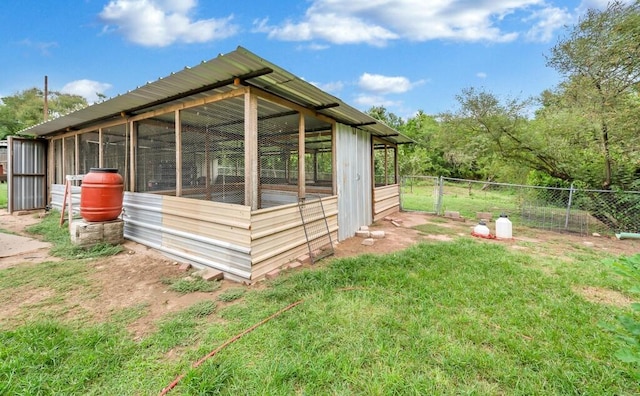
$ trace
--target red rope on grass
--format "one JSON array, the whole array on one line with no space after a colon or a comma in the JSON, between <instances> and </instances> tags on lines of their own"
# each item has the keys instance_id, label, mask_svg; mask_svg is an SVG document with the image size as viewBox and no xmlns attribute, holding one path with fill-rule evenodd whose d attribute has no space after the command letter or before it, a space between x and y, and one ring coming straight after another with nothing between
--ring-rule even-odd
<instances>
[{"instance_id":1,"label":"red rope on grass","mask_svg":"<svg viewBox=\"0 0 640 396\"><path fill-rule=\"evenodd\" d=\"M284 308L270 316L255 324L249 328L229 339L227 341L193 364L191 368L196 368L223 349L250 332L274 318L302 303L305 300L300 300ZM163 388L159 395L164 396L178 384L186 375L183 373L176 377L167 387Z\"/></svg>"}]
</instances>

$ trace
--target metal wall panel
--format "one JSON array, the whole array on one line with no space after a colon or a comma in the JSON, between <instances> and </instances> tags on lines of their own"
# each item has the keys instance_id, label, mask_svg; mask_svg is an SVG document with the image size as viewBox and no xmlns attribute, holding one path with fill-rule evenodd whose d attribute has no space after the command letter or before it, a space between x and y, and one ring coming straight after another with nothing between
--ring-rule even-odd
<instances>
[{"instance_id":1,"label":"metal wall panel","mask_svg":"<svg viewBox=\"0 0 640 396\"><path fill-rule=\"evenodd\" d=\"M162 195L125 192L123 202L124 212L122 216L124 223L124 237L150 247L159 248L162 246Z\"/></svg>"},{"instance_id":2,"label":"metal wall panel","mask_svg":"<svg viewBox=\"0 0 640 396\"><path fill-rule=\"evenodd\" d=\"M360 226L372 224L371 147L371 136L366 132L341 124L336 124L336 151L338 202L338 218L339 230L338 235L340 241L355 235Z\"/></svg>"},{"instance_id":3,"label":"metal wall panel","mask_svg":"<svg viewBox=\"0 0 640 396\"><path fill-rule=\"evenodd\" d=\"M24 210L41 209L46 206L47 196L46 167L46 156L47 146L45 140L23 139L10 136L8 140L8 156L9 160L8 165L8 212Z\"/></svg>"}]
</instances>

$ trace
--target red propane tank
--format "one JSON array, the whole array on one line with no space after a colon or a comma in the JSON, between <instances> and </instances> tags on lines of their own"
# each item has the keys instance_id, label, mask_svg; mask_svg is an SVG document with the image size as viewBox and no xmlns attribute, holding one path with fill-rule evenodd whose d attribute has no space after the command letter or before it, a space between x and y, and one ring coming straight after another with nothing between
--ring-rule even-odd
<instances>
[{"instance_id":1,"label":"red propane tank","mask_svg":"<svg viewBox=\"0 0 640 396\"><path fill-rule=\"evenodd\" d=\"M117 169L109 168L91 168L89 173L84 176L81 187L80 209L80 213L83 219L90 222L98 222L116 220L122 211L123 194L124 188L122 176L117 173Z\"/></svg>"}]
</instances>

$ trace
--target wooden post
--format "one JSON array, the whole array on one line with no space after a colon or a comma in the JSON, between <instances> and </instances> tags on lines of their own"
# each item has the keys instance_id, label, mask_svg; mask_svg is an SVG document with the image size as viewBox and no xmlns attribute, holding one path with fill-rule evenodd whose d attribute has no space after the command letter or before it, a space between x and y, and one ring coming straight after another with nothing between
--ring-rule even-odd
<instances>
[{"instance_id":1,"label":"wooden post","mask_svg":"<svg viewBox=\"0 0 640 396\"><path fill-rule=\"evenodd\" d=\"M299 125L298 148L298 196L299 200L304 200L306 193L306 183L305 160L305 123L304 114L299 113Z\"/></svg>"},{"instance_id":2,"label":"wooden post","mask_svg":"<svg viewBox=\"0 0 640 396\"><path fill-rule=\"evenodd\" d=\"M258 98L250 90L244 94L244 111L245 165L244 173L245 179L245 200L244 204L254 210L258 210L258 190L259 186L258 169L258 104Z\"/></svg>"},{"instance_id":3,"label":"wooden post","mask_svg":"<svg viewBox=\"0 0 640 396\"><path fill-rule=\"evenodd\" d=\"M183 183L182 160L182 137L181 130L180 111L175 109L175 143L176 153L175 157L176 165L176 196L178 197L182 196Z\"/></svg>"}]
</instances>

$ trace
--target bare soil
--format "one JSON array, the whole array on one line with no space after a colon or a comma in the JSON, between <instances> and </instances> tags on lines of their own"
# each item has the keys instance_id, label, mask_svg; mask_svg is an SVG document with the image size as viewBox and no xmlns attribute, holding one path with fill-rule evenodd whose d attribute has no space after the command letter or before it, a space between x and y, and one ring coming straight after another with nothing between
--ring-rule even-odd
<instances>
[{"instance_id":1,"label":"bare soil","mask_svg":"<svg viewBox=\"0 0 640 396\"><path fill-rule=\"evenodd\" d=\"M66 294L62 303L64 316L70 319L78 319L101 322L125 308L141 307L146 313L130 325L130 330L135 337L140 337L152 330L159 319L168 313L177 312L201 300L216 300L219 294L230 288L263 288L264 284L243 285L230 281L222 281L221 288L213 292L181 294L170 290L164 280L187 276L186 272L180 270L178 263L149 248L131 241L126 241L123 252L115 256L90 260L89 288L79 288ZM373 224L369 229L385 231L385 239L376 239L372 246L363 246L361 238L354 237L341 242L335 247L335 256L339 258L362 254L384 254L400 250L421 241L450 241L456 238L469 236L474 223L454 221L416 212L402 212ZM569 253L595 249L614 255L626 255L640 253L640 240L619 240L609 237L582 236L516 228L514 230L515 239L507 241L481 240L485 243L505 244L511 248L536 254L566 257ZM30 289L17 289L6 301L1 301L0 324L16 325L15 317L26 318L17 314L27 306L32 306L52 297L56 292L48 288ZM20 255L0 259L0 271L7 268L58 260L48 254L48 249L44 248ZM0 228L21 235L27 235L25 228L39 221L42 214L31 214L20 216L13 216L0 212ZM617 292L592 288L576 288L576 292L595 302L618 305L629 301ZM415 227L425 224L431 232L422 232ZM323 266L322 261L315 266ZM218 306L226 305L218 301Z\"/></svg>"}]
</instances>

